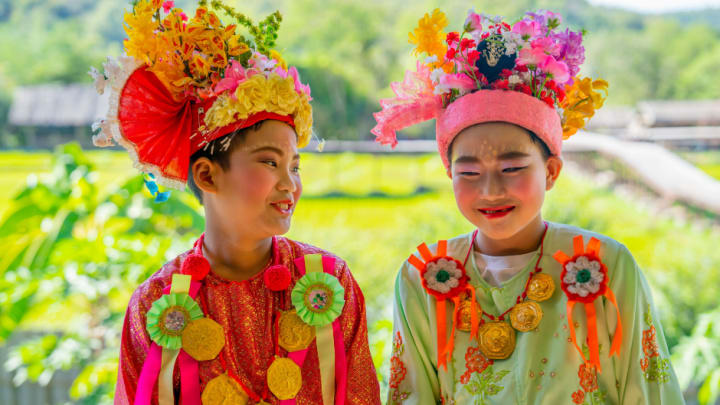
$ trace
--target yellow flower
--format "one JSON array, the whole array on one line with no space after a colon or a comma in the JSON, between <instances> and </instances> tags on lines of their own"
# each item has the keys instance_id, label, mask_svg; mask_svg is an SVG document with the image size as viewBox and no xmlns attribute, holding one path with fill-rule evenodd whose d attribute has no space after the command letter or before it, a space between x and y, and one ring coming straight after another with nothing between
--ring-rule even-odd
<instances>
[{"instance_id":1,"label":"yellow flower","mask_svg":"<svg viewBox=\"0 0 720 405\"><path fill-rule=\"evenodd\" d=\"M270 50L270 55L269 55L271 58L276 60L284 70L288 70L287 64L283 58L282 57L280 53L275 50Z\"/></svg>"},{"instance_id":2,"label":"yellow flower","mask_svg":"<svg viewBox=\"0 0 720 405\"><path fill-rule=\"evenodd\" d=\"M253 113L266 110L266 106L269 100L269 93L270 89L267 80L263 74L256 74L238 85L235 94L238 101L242 104L243 109L238 111L240 118L246 118Z\"/></svg>"},{"instance_id":3,"label":"yellow flower","mask_svg":"<svg viewBox=\"0 0 720 405\"><path fill-rule=\"evenodd\" d=\"M566 97L561 106L564 109L562 122L563 128L563 139L567 139L582 129L598 109L602 107L608 94L608 85L607 81L600 79L594 81L589 78L584 78L576 77L573 84L565 87Z\"/></svg>"},{"instance_id":4,"label":"yellow flower","mask_svg":"<svg viewBox=\"0 0 720 405\"><path fill-rule=\"evenodd\" d=\"M413 50L413 54L418 55L424 52L431 56L433 55L437 56L439 60L443 59L447 49L445 42L445 36L442 30L448 23L445 14L436 8L431 15L426 13L418 22L418 26L413 32L409 33L409 42L418 46Z\"/></svg>"},{"instance_id":5,"label":"yellow flower","mask_svg":"<svg viewBox=\"0 0 720 405\"><path fill-rule=\"evenodd\" d=\"M278 113L286 115L294 113L297 107L299 100L299 96L295 89L294 79L290 76L283 78L275 74L273 74L270 79L271 89L270 96L270 100L273 105L277 107Z\"/></svg>"}]
</instances>

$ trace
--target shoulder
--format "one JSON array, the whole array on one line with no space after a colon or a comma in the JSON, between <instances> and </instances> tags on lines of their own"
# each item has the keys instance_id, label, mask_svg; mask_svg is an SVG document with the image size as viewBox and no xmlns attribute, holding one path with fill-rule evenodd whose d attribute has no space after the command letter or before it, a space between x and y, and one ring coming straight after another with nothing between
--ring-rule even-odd
<instances>
[{"instance_id":1,"label":"shoulder","mask_svg":"<svg viewBox=\"0 0 720 405\"><path fill-rule=\"evenodd\" d=\"M181 254L164 264L162 267L136 288L130 300L129 309L137 311L138 310L143 313L147 311L154 301L158 299L163 294L163 290L171 283L172 275L180 272L183 259L191 252L188 251Z\"/></svg>"},{"instance_id":2,"label":"shoulder","mask_svg":"<svg viewBox=\"0 0 720 405\"><path fill-rule=\"evenodd\" d=\"M614 239L608 236L582 228L570 225L548 222L548 248L544 254L548 255L552 255L559 250L571 255L574 250L574 240L577 236L581 236L585 247L592 238L597 239L600 243L600 249L599 253L602 260L613 261L616 259L632 259L632 256L626 246Z\"/></svg>"},{"instance_id":3,"label":"shoulder","mask_svg":"<svg viewBox=\"0 0 720 405\"><path fill-rule=\"evenodd\" d=\"M334 275L339 278L352 277L347 262L337 255L329 251L307 243L297 241L283 237L278 237L277 240L279 248L283 254L287 254L293 260L308 255L319 254L334 259L335 263L334 268Z\"/></svg>"}]
</instances>

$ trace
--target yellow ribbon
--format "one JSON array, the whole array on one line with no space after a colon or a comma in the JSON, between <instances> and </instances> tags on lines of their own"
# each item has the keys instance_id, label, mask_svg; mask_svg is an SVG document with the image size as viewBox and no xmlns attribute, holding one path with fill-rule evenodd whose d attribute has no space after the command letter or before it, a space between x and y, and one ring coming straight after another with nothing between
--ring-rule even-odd
<instances>
[{"instance_id":1,"label":"yellow ribbon","mask_svg":"<svg viewBox=\"0 0 720 405\"><path fill-rule=\"evenodd\" d=\"M334 404L335 388L335 359L334 336L332 323L322 326L316 326L316 344L318 355L321 378L321 384L324 405L330 405ZM315 272L323 272L322 255L318 254L305 256L305 261L306 273Z\"/></svg>"},{"instance_id":2,"label":"yellow ribbon","mask_svg":"<svg viewBox=\"0 0 720 405\"><path fill-rule=\"evenodd\" d=\"M162 347L162 357L161 368L158 379L158 401L159 405L174 405L173 376L174 366L179 353L179 349L170 349ZM173 274L170 293L189 293L191 279L191 275Z\"/></svg>"}]
</instances>

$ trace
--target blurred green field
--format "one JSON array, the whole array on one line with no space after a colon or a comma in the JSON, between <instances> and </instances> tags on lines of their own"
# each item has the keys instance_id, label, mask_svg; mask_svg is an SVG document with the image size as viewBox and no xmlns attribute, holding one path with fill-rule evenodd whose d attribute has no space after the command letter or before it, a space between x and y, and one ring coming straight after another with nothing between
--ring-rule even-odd
<instances>
[{"instance_id":1,"label":"blurred green field","mask_svg":"<svg viewBox=\"0 0 720 405\"><path fill-rule=\"evenodd\" d=\"M319 246L340 255L348 262L366 297L372 349L381 381L388 373L393 284L397 268L420 242L449 238L473 229L456 208L450 184L437 155L401 156L345 154L304 154L300 163L305 190L296 211L289 237ZM577 173L565 172L547 198L543 213L547 220L568 223L606 234L627 245L645 272L653 289L669 343L673 348L680 347L691 333L699 315L716 309L720 283L720 232L714 227L686 223L658 214L652 206L621 197L609 189L597 186ZM150 263L161 263L187 248L201 228L183 213L173 213L174 205L157 206L117 189L124 182L138 177L124 152L85 152L97 170L85 176L98 187L97 195L109 195L116 206L141 204L145 211L123 211L116 213L112 227L128 226L134 222L155 220L154 229L185 227L190 231L181 237L169 235L166 242L155 243L157 236L128 228L126 242L118 241L122 234L117 234L114 241L92 241L86 230L94 220L80 221L73 231L75 241L52 256L50 262L100 260L81 250L103 249L120 243L131 244L131 249L138 258L149 256ZM52 177L51 153L0 153L0 167L3 172L0 188L0 211L5 222L15 194L28 183ZM52 303L36 306L28 315L21 327L48 331L66 328L75 313L91 312L97 302L75 293L63 305ZM113 312L121 315L136 281L121 281L104 302ZM195 210L201 209L190 195L173 191L174 195ZM676 370L694 378L694 367L675 363ZM112 374L112 358L106 368ZM49 312L52 316L57 322L48 321Z\"/></svg>"}]
</instances>

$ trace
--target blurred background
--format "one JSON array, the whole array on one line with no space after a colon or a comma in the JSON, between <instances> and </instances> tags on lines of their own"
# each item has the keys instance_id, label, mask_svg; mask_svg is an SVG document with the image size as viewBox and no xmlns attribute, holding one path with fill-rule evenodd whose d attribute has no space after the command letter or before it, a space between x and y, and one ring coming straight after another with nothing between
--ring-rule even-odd
<instances>
[{"instance_id":1,"label":"blurred background","mask_svg":"<svg viewBox=\"0 0 720 405\"><path fill-rule=\"evenodd\" d=\"M628 246L650 281L677 373L689 404L714 404L720 392L720 105L720 1L525 0L506 2L487 0L402 1L398 0L298 0L241 2L230 0L226 3L258 19L277 8L284 14L278 49L312 87L317 134L328 141L325 152L316 154L311 146L301 160L305 192L288 236L331 250L347 260L367 298L371 347L381 385L386 393L391 337L392 298L395 270L420 242L449 238L472 229L456 210L450 183L434 150L432 122L403 132L400 150L392 152L372 143L372 112L378 111L378 99L390 96L389 83L415 64L406 35L424 13L440 6L448 15L451 29L460 27L469 8L515 20L526 11L542 8L560 12L571 29L587 29L585 74L610 81L609 100L586 130L566 143L564 174L544 206L546 220L569 223L609 235ZM168 203L154 204L125 152L92 148L90 124L107 111L107 100L95 94L87 70L120 53L124 37L122 15L129 5L119 0L0 0L0 261L0 404L111 403L117 372L118 345L125 308L133 289L172 257L187 249L204 228L202 210L190 193L173 192ZM193 1L177 1L187 12L195 11Z\"/></svg>"}]
</instances>

